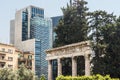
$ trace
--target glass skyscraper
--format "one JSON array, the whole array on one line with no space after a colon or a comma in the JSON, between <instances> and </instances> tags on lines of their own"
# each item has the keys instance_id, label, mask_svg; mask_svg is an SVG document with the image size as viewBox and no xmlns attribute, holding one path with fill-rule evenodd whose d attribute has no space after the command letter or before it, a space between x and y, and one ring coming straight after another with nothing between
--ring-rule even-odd
<instances>
[{"instance_id":1,"label":"glass skyscraper","mask_svg":"<svg viewBox=\"0 0 120 80\"><path fill-rule=\"evenodd\" d=\"M22 13L22 41L29 39L30 39L29 34L28 30L29 32L29 29L28 27L30 27L30 22L31 18L34 18L35 16L39 17L44 18L44 10L43 9L31 6L29 9L29 7L23 10Z\"/></svg>"},{"instance_id":2,"label":"glass skyscraper","mask_svg":"<svg viewBox=\"0 0 120 80\"><path fill-rule=\"evenodd\" d=\"M30 34L31 32L30 38L34 38L36 39L35 42L35 70L37 75L40 75L45 74L47 77L47 61L45 60L46 54L45 55L45 50L51 48L52 44L50 44L52 41L52 39L50 38L52 34L51 35L52 31L52 20L50 19L45 19L37 16L31 19Z\"/></svg>"},{"instance_id":3,"label":"glass skyscraper","mask_svg":"<svg viewBox=\"0 0 120 80\"><path fill-rule=\"evenodd\" d=\"M52 32L53 36L52 34L53 42L52 43L54 44L56 34L54 30L56 27L57 29L57 26L59 22L59 20L63 17L61 16L54 16L56 17L51 17L52 21L52 25L53 31Z\"/></svg>"},{"instance_id":4,"label":"glass skyscraper","mask_svg":"<svg viewBox=\"0 0 120 80\"><path fill-rule=\"evenodd\" d=\"M51 17L52 21L52 25L54 29L57 25L58 25L59 21L62 17L63 16L58 16L54 17Z\"/></svg>"},{"instance_id":5,"label":"glass skyscraper","mask_svg":"<svg viewBox=\"0 0 120 80\"><path fill-rule=\"evenodd\" d=\"M43 73L47 78L47 62L45 58L46 58L45 50L46 50L52 47L52 21L53 20L44 18L44 9L37 7L33 6L29 6L20 10L16 11L15 19L13 21L12 19L11 27L16 29L13 30L15 31L11 30L10 33L14 32L15 36L14 34L14 37L12 37L13 35L10 35L11 41L10 43L14 44L14 46L23 51L30 51L34 52L34 70L36 75L41 76Z\"/></svg>"}]
</instances>

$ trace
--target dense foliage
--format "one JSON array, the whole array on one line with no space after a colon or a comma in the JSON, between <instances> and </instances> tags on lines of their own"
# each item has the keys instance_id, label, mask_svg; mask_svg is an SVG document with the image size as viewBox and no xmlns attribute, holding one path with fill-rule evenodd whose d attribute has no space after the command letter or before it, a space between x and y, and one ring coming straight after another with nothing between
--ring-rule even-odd
<instances>
[{"instance_id":1,"label":"dense foliage","mask_svg":"<svg viewBox=\"0 0 120 80\"><path fill-rule=\"evenodd\" d=\"M55 44L54 47L62 46L68 44L74 43L86 40L87 38L87 30L88 26L87 23L87 19L86 17L88 8L85 6L87 3L86 1L82 0L74 0L74 2L67 5L67 8L62 8L63 13L63 17L60 21L56 29L55 30L55 31L57 35L55 40Z\"/></svg>"},{"instance_id":2,"label":"dense foliage","mask_svg":"<svg viewBox=\"0 0 120 80\"><path fill-rule=\"evenodd\" d=\"M74 0L73 4L70 0L70 4L67 4L67 8L62 8L63 14L63 18L60 20L58 25L56 29L55 30L55 31L57 35L55 41L54 47L57 47L73 43L80 42L86 40L87 40L87 33L88 29L87 20L87 16L86 18L88 9L86 6L87 2L83 0ZM62 74L67 75L72 75L72 73L71 68L72 70L71 63L71 59L67 58L68 59L64 59L62 62L63 66L62 67ZM79 75L83 75L84 73L84 63L82 62L84 62L83 59L79 58L80 61L83 61L81 62L78 64L82 66L79 67L78 65L78 71L79 69L78 73Z\"/></svg>"},{"instance_id":3,"label":"dense foliage","mask_svg":"<svg viewBox=\"0 0 120 80\"><path fill-rule=\"evenodd\" d=\"M19 69L15 71L12 70L12 69L5 67L7 68L1 68L0 71L0 80L46 80L44 75L42 75L39 79L37 76L36 77L32 71L24 67L26 66L22 65L21 65Z\"/></svg>"},{"instance_id":4,"label":"dense foliage","mask_svg":"<svg viewBox=\"0 0 120 80\"><path fill-rule=\"evenodd\" d=\"M17 72L17 80L33 80L34 78L34 73L30 70L24 67L24 65L21 65Z\"/></svg>"},{"instance_id":5,"label":"dense foliage","mask_svg":"<svg viewBox=\"0 0 120 80\"><path fill-rule=\"evenodd\" d=\"M120 80L117 78L111 78L109 75L103 76L96 74L98 75L88 76L80 76L76 77L66 76L59 76L55 79L58 80Z\"/></svg>"},{"instance_id":6,"label":"dense foliage","mask_svg":"<svg viewBox=\"0 0 120 80\"><path fill-rule=\"evenodd\" d=\"M2 68L4 69L0 69L0 80L16 80L16 77L14 76L16 76L12 70L7 68Z\"/></svg>"},{"instance_id":7,"label":"dense foliage","mask_svg":"<svg viewBox=\"0 0 120 80\"><path fill-rule=\"evenodd\" d=\"M87 3L86 1L82 0L74 0L72 4L71 2L69 6L67 3L67 8L64 8L62 9L63 13L63 18L60 20L58 25L55 31L57 35L55 40L55 44L54 47L62 46L68 44L84 41L89 39L90 40L93 42L93 50L95 54L91 62L92 69L91 70L92 74L99 74L104 75L108 74L112 77L120 77L120 39L120 16L118 19L115 15L107 13L106 11L97 10L93 12L88 12L88 8L85 6ZM81 72L80 70L79 72Z\"/></svg>"}]
</instances>

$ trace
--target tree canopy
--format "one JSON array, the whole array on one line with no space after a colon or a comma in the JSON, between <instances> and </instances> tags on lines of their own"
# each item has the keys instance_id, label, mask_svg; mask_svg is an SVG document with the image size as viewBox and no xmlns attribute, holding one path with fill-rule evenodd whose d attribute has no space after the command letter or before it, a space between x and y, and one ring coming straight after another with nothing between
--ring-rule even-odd
<instances>
[{"instance_id":1,"label":"tree canopy","mask_svg":"<svg viewBox=\"0 0 120 80\"><path fill-rule=\"evenodd\" d=\"M83 0L75 0L71 3L69 4L68 3L66 8L62 8L63 14L63 18L60 20L58 25L55 31L57 35L55 40L55 44L54 47L62 46L65 45L69 44L83 41L87 40L91 40L93 43L93 50L95 54L91 62L92 66L92 71L91 69L92 74L99 74L103 75L110 74L111 77L120 77L120 39L120 17L117 18L113 13L110 14L105 11L99 10L97 10L93 12L89 12L87 7L86 6L87 2Z\"/></svg>"},{"instance_id":2,"label":"tree canopy","mask_svg":"<svg viewBox=\"0 0 120 80\"><path fill-rule=\"evenodd\" d=\"M57 35L55 41L55 45L54 45L55 47L62 46L68 44L74 43L82 41L87 40L87 31L88 27L87 23L87 19L86 17L88 8L85 6L87 3L86 1L82 0L81 1L77 0L77 1L75 0L73 3L67 4L67 8L62 8L63 13L63 17L60 21L56 29L55 30L55 31Z\"/></svg>"}]
</instances>

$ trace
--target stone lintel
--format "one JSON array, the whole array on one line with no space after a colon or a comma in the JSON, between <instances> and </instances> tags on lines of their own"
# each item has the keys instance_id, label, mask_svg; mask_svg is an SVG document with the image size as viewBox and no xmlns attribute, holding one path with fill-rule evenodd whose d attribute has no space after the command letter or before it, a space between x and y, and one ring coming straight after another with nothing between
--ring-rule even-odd
<instances>
[{"instance_id":1,"label":"stone lintel","mask_svg":"<svg viewBox=\"0 0 120 80\"><path fill-rule=\"evenodd\" d=\"M46 53L50 53L54 51L58 51L63 49L67 49L67 48L79 46L80 47L87 46L91 46L91 42L89 41L85 41L81 42L75 43L68 45L67 45L60 47L55 48L46 50Z\"/></svg>"},{"instance_id":2,"label":"stone lintel","mask_svg":"<svg viewBox=\"0 0 120 80\"><path fill-rule=\"evenodd\" d=\"M90 41L86 41L78 43L68 45L61 47L51 49L46 51L47 55L46 60L50 60L60 58L64 58L65 56L65 58L69 57L78 56L83 56L87 54L87 55L90 54L91 54L91 50L92 50L90 46L91 46L90 43Z\"/></svg>"}]
</instances>

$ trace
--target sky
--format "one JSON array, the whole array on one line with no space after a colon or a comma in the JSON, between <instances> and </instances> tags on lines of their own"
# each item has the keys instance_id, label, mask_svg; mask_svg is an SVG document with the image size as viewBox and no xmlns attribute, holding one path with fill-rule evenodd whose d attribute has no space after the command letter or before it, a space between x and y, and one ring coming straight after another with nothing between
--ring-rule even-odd
<instances>
[{"instance_id":1,"label":"sky","mask_svg":"<svg viewBox=\"0 0 120 80\"><path fill-rule=\"evenodd\" d=\"M10 20L14 19L15 17L15 12L18 10L30 5L32 5L42 8L44 8L45 13L45 17L50 17L62 15L61 7L62 9L62 7L66 7L66 4L70 1L68 0L1 0L0 5L0 43L9 43L10 24ZM88 2L87 6L91 12L97 10L104 10L108 12L108 13L112 13L112 11L115 15L119 16L120 14L120 0L85 0Z\"/></svg>"}]
</instances>

